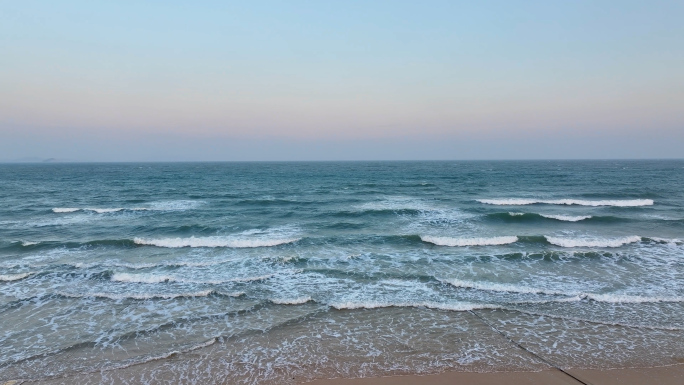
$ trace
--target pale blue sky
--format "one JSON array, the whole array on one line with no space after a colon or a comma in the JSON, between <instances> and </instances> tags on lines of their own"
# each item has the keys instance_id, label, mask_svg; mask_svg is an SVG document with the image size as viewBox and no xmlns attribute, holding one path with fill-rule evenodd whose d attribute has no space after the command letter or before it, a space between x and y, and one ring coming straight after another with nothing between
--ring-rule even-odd
<instances>
[{"instance_id":1,"label":"pale blue sky","mask_svg":"<svg viewBox=\"0 0 684 385\"><path fill-rule=\"evenodd\" d=\"M251 1L247 2L115 1L0 1L0 160L34 157L111 161L170 160L445 159L684 157L684 1L493 1L471 2L441 1Z\"/></svg>"}]
</instances>

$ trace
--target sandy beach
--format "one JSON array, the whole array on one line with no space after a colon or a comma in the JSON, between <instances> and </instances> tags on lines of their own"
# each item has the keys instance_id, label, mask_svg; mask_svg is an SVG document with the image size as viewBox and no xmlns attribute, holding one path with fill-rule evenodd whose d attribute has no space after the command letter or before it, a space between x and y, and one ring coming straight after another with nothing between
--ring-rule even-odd
<instances>
[{"instance_id":1,"label":"sandy beach","mask_svg":"<svg viewBox=\"0 0 684 385\"><path fill-rule=\"evenodd\" d=\"M486 385L508 384L515 385L541 385L545 384L564 385L582 384L605 385L634 385L647 384L678 385L684 383L684 363L665 367L643 368L633 368L602 370L574 369L566 370L567 374L557 369L546 370L535 372L507 372L485 373L447 372L435 375L415 376L402 376L348 379L334 379L318 380L306 383L308 385L407 385L419 383L423 385L451 385L455 384Z\"/></svg>"}]
</instances>

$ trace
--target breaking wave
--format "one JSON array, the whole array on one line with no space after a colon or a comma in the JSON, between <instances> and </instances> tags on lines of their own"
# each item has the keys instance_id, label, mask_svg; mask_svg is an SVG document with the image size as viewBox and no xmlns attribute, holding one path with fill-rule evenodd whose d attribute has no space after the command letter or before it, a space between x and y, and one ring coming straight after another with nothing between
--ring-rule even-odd
<instances>
[{"instance_id":1,"label":"breaking wave","mask_svg":"<svg viewBox=\"0 0 684 385\"><path fill-rule=\"evenodd\" d=\"M356 302L350 301L348 302L340 302L328 304L328 305L338 310L371 309L394 307L407 307L424 308L444 310L455 311L466 311L482 309L491 309L502 308L498 305L486 304L462 303L453 304L433 302L388 302L368 301Z\"/></svg>"},{"instance_id":2,"label":"breaking wave","mask_svg":"<svg viewBox=\"0 0 684 385\"><path fill-rule=\"evenodd\" d=\"M640 242L642 238L638 236L630 236L626 237L609 239L601 238L565 238L549 236L545 236L546 240L553 245L570 248L575 247L619 247L631 243Z\"/></svg>"},{"instance_id":3,"label":"breaking wave","mask_svg":"<svg viewBox=\"0 0 684 385\"><path fill-rule=\"evenodd\" d=\"M231 237L219 236L213 236L209 237L172 238L149 239L141 238L134 238L134 243L141 245L148 245L167 248L196 247L206 247L213 248L217 247L242 248L269 247L296 242L302 238L285 238L263 239L240 239Z\"/></svg>"},{"instance_id":4,"label":"breaking wave","mask_svg":"<svg viewBox=\"0 0 684 385\"><path fill-rule=\"evenodd\" d=\"M513 243L518 241L518 236L505 236L485 238L458 238L448 237L426 236L420 236L422 241L435 244L435 245L456 247L473 246L501 245Z\"/></svg>"},{"instance_id":5,"label":"breaking wave","mask_svg":"<svg viewBox=\"0 0 684 385\"><path fill-rule=\"evenodd\" d=\"M575 222L584 220L592 218L592 215L580 216L556 215L544 214L539 214L541 217L563 221Z\"/></svg>"},{"instance_id":6,"label":"breaking wave","mask_svg":"<svg viewBox=\"0 0 684 385\"><path fill-rule=\"evenodd\" d=\"M311 297L309 296L304 296L302 297L290 299L270 299L271 302L275 304L288 305L295 305L304 304L308 302L313 301Z\"/></svg>"},{"instance_id":7,"label":"breaking wave","mask_svg":"<svg viewBox=\"0 0 684 385\"><path fill-rule=\"evenodd\" d=\"M6 282L17 281L26 278L32 274L33 273L20 273L16 274L4 274L0 275L0 281L2 282Z\"/></svg>"},{"instance_id":8,"label":"breaking wave","mask_svg":"<svg viewBox=\"0 0 684 385\"><path fill-rule=\"evenodd\" d=\"M587 200L567 199L551 200L521 199L513 198L511 199L478 199L477 201L481 203L495 205L526 205L539 204L562 205L600 206L631 207L654 205L654 201L650 199L618 200Z\"/></svg>"},{"instance_id":9,"label":"breaking wave","mask_svg":"<svg viewBox=\"0 0 684 385\"><path fill-rule=\"evenodd\" d=\"M558 295L567 295L567 292L562 292L516 285L487 282L478 282L454 279L439 280L445 282L455 287L473 289L485 291L504 292L508 292L526 294L535 294Z\"/></svg>"},{"instance_id":10,"label":"breaking wave","mask_svg":"<svg viewBox=\"0 0 684 385\"><path fill-rule=\"evenodd\" d=\"M186 283L203 284L219 284L231 282L246 282L263 281L273 277L277 274L268 274L259 276L235 278L220 280L192 280L184 279L168 275L146 274L114 273L111 278L111 281L134 283L146 283L150 284L172 282Z\"/></svg>"}]
</instances>

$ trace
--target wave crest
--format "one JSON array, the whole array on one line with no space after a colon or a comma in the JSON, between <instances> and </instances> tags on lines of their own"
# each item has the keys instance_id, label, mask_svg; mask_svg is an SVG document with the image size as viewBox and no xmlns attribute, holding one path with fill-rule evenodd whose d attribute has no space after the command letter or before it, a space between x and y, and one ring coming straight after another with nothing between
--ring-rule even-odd
<instances>
[{"instance_id":1,"label":"wave crest","mask_svg":"<svg viewBox=\"0 0 684 385\"><path fill-rule=\"evenodd\" d=\"M474 246L502 245L517 242L519 237L515 236L505 236L485 238L457 238L447 237L425 236L420 236L421 240L425 242L432 243L436 245L443 246L457 247Z\"/></svg>"},{"instance_id":2,"label":"wave crest","mask_svg":"<svg viewBox=\"0 0 684 385\"><path fill-rule=\"evenodd\" d=\"M507 292L525 294L535 294L558 295L567 295L567 293L523 286L488 282L478 282L454 279L439 280L445 282L455 287L473 289L485 291L503 292Z\"/></svg>"},{"instance_id":3,"label":"wave crest","mask_svg":"<svg viewBox=\"0 0 684 385\"><path fill-rule=\"evenodd\" d=\"M546 240L553 245L570 248L575 247L619 247L623 245L642 241L640 236L632 236L610 239L604 239L600 238L596 239L582 238L563 238L559 237L545 236Z\"/></svg>"},{"instance_id":4,"label":"wave crest","mask_svg":"<svg viewBox=\"0 0 684 385\"><path fill-rule=\"evenodd\" d=\"M271 302L275 304L288 305L297 305L304 304L314 300L309 296L304 296L304 297L289 299L270 299Z\"/></svg>"},{"instance_id":5,"label":"wave crest","mask_svg":"<svg viewBox=\"0 0 684 385\"><path fill-rule=\"evenodd\" d=\"M80 208L53 208L52 211L56 213L68 213L75 212L81 210Z\"/></svg>"},{"instance_id":6,"label":"wave crest","mask_svg":"<svg viewBox=\"0 0 684 385\"><path fill-rule=\"evenodd\" d=\"M213 248L217 247L242 248L269 247L296 242L302 238L285 238L263 239L243 239L219 236L213 236L211 237L170 238L149 239L141 238L134 238L134 243L141 245L148 245L167 248L196 247L208 247Z\"/></svg>"},{"instance_id":7,"label":"wave crest","mask_svg":"<svg viewBox=\"0 0 684 385\"><path fill-rule=\"evenodd\" d=\"M556 215L544 214L539 214L541 217L563 221L575 222L583 220L592 218L592 215L580 216Z\"/></svg>"},{"instance_id":8,"label":"wave crest","mask_svg":"<svg viewBox=\"0 0 684 385\"><path fill-rule=\"evenodd\" d=\"M33 273L20 273L16 274L6 274L0 275L0 281L7 282L15 281L20 280L26 278L32 274Z\"/></svg>"},{"instance_id":9,"label":"wave crest","mask_svg":"<svg viewBox=\"0 0 684 385\"><path fill-rule=\"evenodd\" d=\"M524 205L539 204L562 205L600 206L631 207L654 205L654 201L650 199L618 200L590 200L568 199L548 200L526 199L511 198L509 199L477 199L478 202L486 204L497 205Z\"/></svg>"}]
</instances>

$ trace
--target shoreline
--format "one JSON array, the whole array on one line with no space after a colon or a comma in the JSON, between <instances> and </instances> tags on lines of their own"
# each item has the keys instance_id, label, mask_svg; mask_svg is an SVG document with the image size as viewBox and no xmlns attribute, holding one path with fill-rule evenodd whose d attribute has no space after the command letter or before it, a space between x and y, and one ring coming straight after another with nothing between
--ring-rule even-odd
<instances>
[{"instance_id":1,"label":"shoreline","mask_svg":"<svg viewBox=\"0 0 684 385\"><path fill-rule=\"evenodd\" d=\"M663 366L638 368L599 369L564 369L567 374L555 368L532 372L468 372L450 371L437 374L421 375L408 375L355 378L344 378L322 379L298 383L302 385L410 385L418 383L422 385L451 385L455 384L484 385L506 384L517 385L542 385L546 384L571 385L585 384L598 385L637 385L653 383L663 385L677 385L684 384L684 363Z\"/></svg>"}]
</instances>

